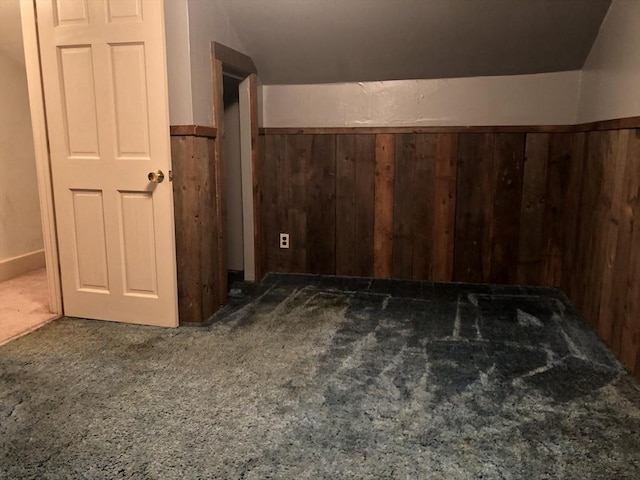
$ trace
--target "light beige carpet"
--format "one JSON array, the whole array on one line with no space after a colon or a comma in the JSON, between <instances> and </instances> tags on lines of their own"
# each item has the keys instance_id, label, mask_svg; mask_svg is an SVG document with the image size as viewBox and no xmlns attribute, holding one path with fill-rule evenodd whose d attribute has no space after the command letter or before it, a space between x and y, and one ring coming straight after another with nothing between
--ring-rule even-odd
<instances>
[{"instance_id":1,"label":"light beige carpet","mask_svg":"<svg viewBox=\"0 0 640 480\"><path fill-rule=\"evenodd\" d=\"M0 345L31 332L59 316L49 311L48 289L46 273L46 269L42 268L0 283Z\"/></svg>"}]
</instances>

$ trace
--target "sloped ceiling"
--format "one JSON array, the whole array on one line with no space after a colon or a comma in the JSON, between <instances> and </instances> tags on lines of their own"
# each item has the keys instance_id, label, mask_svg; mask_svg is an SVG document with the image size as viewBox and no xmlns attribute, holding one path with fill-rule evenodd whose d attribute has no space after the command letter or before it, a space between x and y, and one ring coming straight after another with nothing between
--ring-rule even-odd
<instances>
[{"instance_id":1,"label":"sloped ceiling","mask_svg":"<svg viewBox=\"0 0 640 480\"><path fill-rule=\"evenodd\" d=\"M527 74L581 69L612 0L213 0L227 17L258 69L262 81L266 84L297 84Z\"/></svg>"}]
</instances>

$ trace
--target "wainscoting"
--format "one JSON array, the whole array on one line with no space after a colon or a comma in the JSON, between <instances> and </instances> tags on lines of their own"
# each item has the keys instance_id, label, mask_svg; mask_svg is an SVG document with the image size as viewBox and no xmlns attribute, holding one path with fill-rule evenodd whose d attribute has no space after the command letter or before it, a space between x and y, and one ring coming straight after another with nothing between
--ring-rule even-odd
<instances>
[{"instance_id":1,"label":"wainscoting","mask_svg":"<svg viewBox=\"0 0 640 480\"><path fill-rule=\"evenodd\" d=\"M220 190L215 183L219 177L215 155L216 129L198 126L176 126L171 129L171 140L177 263L179 320L181 324L206 322L227 300L227 280L226 263L219 260L219 244L225 236L222 226L226 224L219 216Z\"/></svg>"},{"instance_id":2,"label":"wainscoting","mask_svg":"<svg viewBox=\"0 0 640 480\"><path fill-rule=\"evenodd\" d=\"M261 137L262 167L258 187L261 229L257 233L262 272L296 272L424 280L560 286L628 368L640 377L640 141L638 118L596 124L562 127L513 127L414 129L266 129ZM278 233L291 233L291 249L279 249Z\"/></svg>"}]
</instances>

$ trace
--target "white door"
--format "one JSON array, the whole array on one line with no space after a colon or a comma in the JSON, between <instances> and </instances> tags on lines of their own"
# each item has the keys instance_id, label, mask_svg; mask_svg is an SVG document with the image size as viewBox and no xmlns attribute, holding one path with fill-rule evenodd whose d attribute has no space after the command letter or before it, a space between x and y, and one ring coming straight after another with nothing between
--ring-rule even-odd
<instances>
[{"instance_id":1,"label":"white door","mask_svg":"<svg viewBox=\"0 0 640 480\"><path fill-rule=\"evenodd\" d=\"M170 147L163 7L163 0L37 0L37 17L58 237L64 309L64 315L163 326L177 326L177 290L172 185L169 181ZM162 183L150 181L147 174L160 169L166 177Z\"/></svg>"}]
</instances>

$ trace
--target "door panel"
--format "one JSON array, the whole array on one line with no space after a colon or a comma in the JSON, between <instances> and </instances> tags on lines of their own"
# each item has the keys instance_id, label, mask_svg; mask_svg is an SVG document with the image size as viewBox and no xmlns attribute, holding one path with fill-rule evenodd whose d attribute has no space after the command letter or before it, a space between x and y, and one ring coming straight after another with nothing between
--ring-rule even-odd
<instances>
[{"instance_id":1,"label":"door panel","mask_svg":"<svg viewBox=\"0 0 640 480\"><path fill-rule=\"evenodd\" d=\"M104 208L102 192L98 190L72 190L73 200L73 210L74 222L73 229L76 233L75 237L77 289L89 292L100 290L100 293L107 293L109 288L104 219Z\"/></svg>"},{"instance_id":2,"label":"door panel","mask_svg":"<svg viewBox=\"0 0 640 480\"><path fill-rule=\"evenodd\" d=\"M64 309L65 315L164 326L177 326L177 294L172 189L167 175L171 167L164 33L163 2L158 0L36 0L44 92L47 114L54 196L56 209ZM167 177L161 184L148 181L148 172L162 170Z\"/></svg>"}]
</instances>

